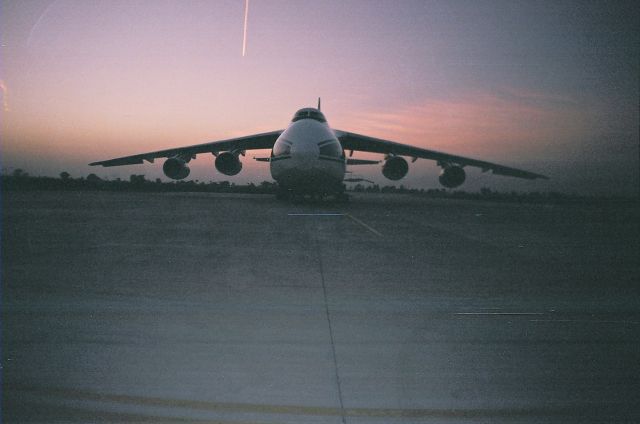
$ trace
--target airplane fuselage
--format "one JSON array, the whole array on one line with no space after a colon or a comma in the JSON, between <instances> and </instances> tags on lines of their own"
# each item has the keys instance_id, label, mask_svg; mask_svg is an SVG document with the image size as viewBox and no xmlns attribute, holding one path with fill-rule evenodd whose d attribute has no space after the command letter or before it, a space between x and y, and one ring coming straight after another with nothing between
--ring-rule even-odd
<instances>
[{"instance_id":1,"label":"airplane fuselage","mask_svg":"<svg viewBox=\"0 0 640 424\"><path fill-rule=\"evenodd\" d=\"M329 193L342 191L346 165L346 159L341 144L332 130L318 111L310 108L298 111L294 120L277 139L272 150L270 161L270 169L272 177L283 188L296 192L316 192ZM321 118L316 119L307 117L296 120L299 115L308 112L312 112Z\"/></svg>"}]
</instances>

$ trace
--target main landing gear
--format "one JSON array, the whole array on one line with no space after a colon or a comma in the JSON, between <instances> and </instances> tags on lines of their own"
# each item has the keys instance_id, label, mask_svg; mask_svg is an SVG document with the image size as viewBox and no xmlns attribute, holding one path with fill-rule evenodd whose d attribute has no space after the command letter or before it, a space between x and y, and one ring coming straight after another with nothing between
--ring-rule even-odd
<instances>
[{"instance_id":1,"label":"main landing gear","mask_svg":"<svg viewBox=\"0 0 640 424\"><path fill-rule=\"evenodd\" d=\"M339 203L345 203L349 201L349 196L345 191L344 185L341 185L340 190L336 191L318 191L308 192L290 189L283 187L278 187L276 194L277 200L289 201L296 204L306 202L313 202L311 203L323 202L332 200Z\"/></svg>"}]
</instances>

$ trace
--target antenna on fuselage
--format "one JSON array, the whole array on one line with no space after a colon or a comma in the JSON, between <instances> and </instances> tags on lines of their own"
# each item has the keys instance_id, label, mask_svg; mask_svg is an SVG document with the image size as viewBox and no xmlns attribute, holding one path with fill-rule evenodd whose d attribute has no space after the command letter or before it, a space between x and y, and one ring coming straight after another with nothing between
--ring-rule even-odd
<instances>
[{"instance_id":1,"label":"antenna on fuselage","mask_svg":"<svg viewBox=\"0 0 640 424\"><path fill-rule=\"evenodd\" d=\"M321 109L321 99L319 96L318 100L318 104L317 108L319 112Z\"/></svg>"}]
</instances>

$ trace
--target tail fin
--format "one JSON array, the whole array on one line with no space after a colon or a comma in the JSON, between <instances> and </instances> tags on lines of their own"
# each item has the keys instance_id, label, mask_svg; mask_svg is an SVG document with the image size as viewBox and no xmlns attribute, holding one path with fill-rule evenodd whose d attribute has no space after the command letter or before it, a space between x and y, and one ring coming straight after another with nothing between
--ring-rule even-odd
<instances>
[{"instance_id":1,"label":"tail fin","mask_svg":"<svg viewBox=\"0 0 640 424\"><path fill-rule=\"evenodd\" d=\"M319 96L318 101L318 106L317 108L320 112L321 108L321 99Z\"/></svg>"}]
</instances>

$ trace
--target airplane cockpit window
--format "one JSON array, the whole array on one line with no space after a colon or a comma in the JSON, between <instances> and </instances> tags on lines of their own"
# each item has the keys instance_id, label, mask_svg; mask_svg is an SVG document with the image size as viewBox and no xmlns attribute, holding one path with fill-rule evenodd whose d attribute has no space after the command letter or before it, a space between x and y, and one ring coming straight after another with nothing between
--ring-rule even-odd
<instances>
[{"instance_id":1,"label":"airplane cockpit window","mask_svg":"<svg viewBox=\"0 0 640 424\"><path fill-rule=\"evenodd\" d=\"M301 109L293 116L292 122L295 122L299 120L306 119L312 119L321 122L326 122L326 118L324 116L320 111L313 109Z\"/></svg>"},{"instance_id":2,"label":"airplane cockpit window","mask_svg":"<svg viewBox=\"0 0 640 424\"><path fill-rule=\"evenodd\" d=\"M343 157L343 151L341 145L337 141L333 141L328 143L321 142L320 144L319 151L320 155L328 156L332 157L339 158Z\"/></svg>"},{"instance_id":3,"label":"airplane cockpit window","mask_svg":"<svg viewBox=\"0 0 640 424\"><path fill-rule=\"evenodd\" d=\"M321 112L317 111L310 111L309 113L309 117L320 122L326 122L326 120L324 116Z\"/></svg>"}]
</instances>

